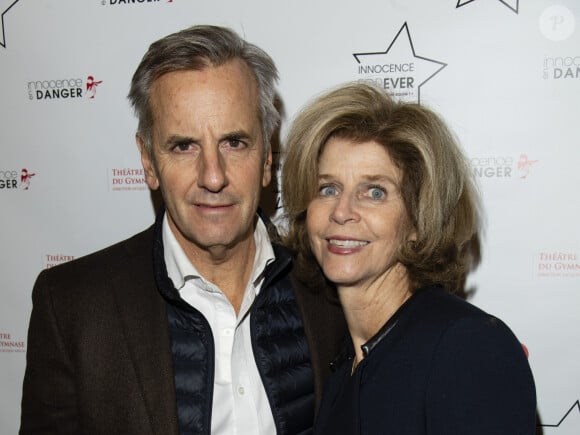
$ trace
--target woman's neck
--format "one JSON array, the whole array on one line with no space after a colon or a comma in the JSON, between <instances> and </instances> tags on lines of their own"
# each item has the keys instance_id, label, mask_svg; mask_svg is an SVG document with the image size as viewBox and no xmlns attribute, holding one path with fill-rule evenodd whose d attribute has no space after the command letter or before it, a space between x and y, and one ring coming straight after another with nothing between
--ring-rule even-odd
<instances>
[{"instance_id":1,"label":"woman's neck","mask_svg":"<svg viewBox=\"0 0 580 435\"><path fill-rule=\"evenodd\" d=\"M369 283L357 286L337 286L338 295L342 305L350 335L355 349L355 361L354 366L364 358L361 347L365 343L377 333L382 327L404 303L411 295L411 288L405 268L398 264L382 276Z\"/></svg>"}]
</instances>

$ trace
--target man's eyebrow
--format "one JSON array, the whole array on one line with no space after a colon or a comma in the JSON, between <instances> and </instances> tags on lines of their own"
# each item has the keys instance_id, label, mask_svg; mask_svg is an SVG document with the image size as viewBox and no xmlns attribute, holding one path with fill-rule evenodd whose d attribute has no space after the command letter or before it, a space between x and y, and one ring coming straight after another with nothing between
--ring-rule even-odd
<instances>
[{"instance_id":1,"label":"man's eyebrow","mask_svg":"<svg viewBox=\"0 0 580 435\"><path fill-rule=\"evenodd\" d=\"M247 132L243 130L237 130L224 134L220 139L220 141L227 140L234 140L249 139L253 139L251 135Z\"/></svg>"},{"instance_id":2,"label":"man's eyebrow","mask_svg":"<svg viewBox=\"0 0 580 435\"><path fill-rule=\"evenodd\" d=\"M170 146L183 145L192 143L196 143L196 141L193 137L178 135L172 135L170 136L169 136L165 143L166 145Z\"/></svg>"}]
</instances>

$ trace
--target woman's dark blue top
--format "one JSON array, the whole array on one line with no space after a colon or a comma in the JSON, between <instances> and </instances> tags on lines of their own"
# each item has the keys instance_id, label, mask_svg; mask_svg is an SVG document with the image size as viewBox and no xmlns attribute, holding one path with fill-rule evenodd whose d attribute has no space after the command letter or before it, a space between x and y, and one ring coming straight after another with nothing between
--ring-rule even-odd
<instances>
[{"instance_id":1,"label":"woman's dark blue top","mask_svg":"<svg viewBox=\"0 0 580 435\"><path fill-rule=\"evenodd\" d=\"M351 344L340 359L335 362L337 369L327 384L315 428L315 435L383 435L533 435L535 431L536 394L532 374L525 354L519 341L503 322L461 299L449 294L439 287L431 287L416 292L365 346L367 354L351 375L353 350Z\"/></svg>"}]
</instances>

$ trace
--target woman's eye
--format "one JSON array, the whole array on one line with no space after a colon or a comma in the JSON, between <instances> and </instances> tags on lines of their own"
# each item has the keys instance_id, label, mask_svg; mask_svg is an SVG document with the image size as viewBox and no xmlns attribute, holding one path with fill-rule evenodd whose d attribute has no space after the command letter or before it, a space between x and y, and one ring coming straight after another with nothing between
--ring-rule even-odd
<instances>
[{"instance_id":1,"label":"woman's eye","mask_svg":"<svg viewBox=\"0 0 580 435\"><path fill-rule=\"evenodd\" d=\"M337 190L335 186L330 186L326 185L328 186L322 186L319 191L321 196L334 196L337 194Z\"/></svg>"},{"instance_id":2,"label":"woman's eye","mask_svg":"<svg viewBox=\"0 0 580 435\"><path fill-rule=\"evenodd\" d=\"M379 200L383 199L386 195L386 191L381 187L374 186L369 189L369 197L374 200Z\"/></svg>"}]
</instances>

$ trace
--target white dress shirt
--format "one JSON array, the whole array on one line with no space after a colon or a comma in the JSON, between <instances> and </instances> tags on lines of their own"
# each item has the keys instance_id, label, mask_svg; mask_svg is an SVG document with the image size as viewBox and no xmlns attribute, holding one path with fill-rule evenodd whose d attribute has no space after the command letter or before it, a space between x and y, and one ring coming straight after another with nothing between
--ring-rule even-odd
<instances>
[{"instance_id":1,"label":"white dress shirt","mask_svg":"<svg viewBox=\"0 0 580 435\"><path fill-rule=\"evenodd\" d=\"M187 257L169 227L166 214L164 218L162 232L165 260L168 274L183 300L202 313L210 325L215 345L215 370L211 427L211 434L216 435L227 434L248 435L246 434L267 435L276 434L275 425L269 402L256 365L251 342L250 323L250 308L262 285L264 268L275 258L266 227L261 219L257 219L257 225L254 234L256 249L251 277L245 289L240 311L237 316L232 305L222 291L215 285L202 277Z\"/></svg>"}]
</instances>

